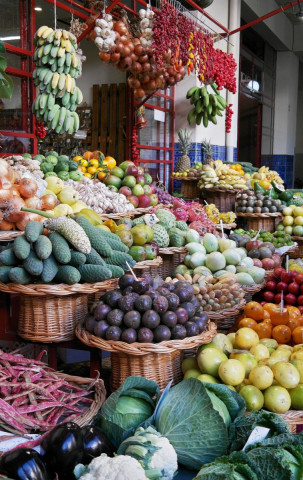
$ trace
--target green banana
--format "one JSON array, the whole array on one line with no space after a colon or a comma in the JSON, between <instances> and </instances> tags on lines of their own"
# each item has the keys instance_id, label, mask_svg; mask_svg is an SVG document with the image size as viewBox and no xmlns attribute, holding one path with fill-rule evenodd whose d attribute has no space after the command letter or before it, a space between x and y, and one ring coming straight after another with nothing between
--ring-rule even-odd
<instances>
[{"instance_id":1,"label":"green banana","mask_svg":"<svg viewBox=\"0 0 303 480\"><path fill-rule=\"evenodd\" d=\"M217 123L217 118L214 116L212 114L209 118L209 119L212 123L216 125Z\"/></svg>"},{"instance_id":2,"label":"green banana","mask_svg":"<svg viewBox=\"0 0 303 480\"><path fill-rule=\"evenodd\" d=\"M44 114L43 120L46 125L48 120L48 115L49 113L47 109Z\"/></svg>"},{"instance_id":3,"label":"green banana","mask_svg":"<svg viewBox=\"0 0 303 480\"><path fill-rule=\"evenodd\" d=\"M55 102L55 96L51 94L48 95L48 100L47 105L49 110L52 110L53 106L54 108Z\"/></svg>"},{"instance_id":4,"label":"green banana","mask_svg":"<svg viewBox=\"0 0 303 480\"><path fill-rule=\"evenodd\" d=\"M55 104L50 111L48 115L48 122L51 122L52 121L59 110L60 108L59 104Z\"/></svg>"},{"instance_id":5,"label":"green banana","mask_svg":"<svg viewBox=\"0 0 303 480\"><path fill-rule=\"evenodd\" d=\"M44 56L49 54L52 48L52 44L48 44L44 45L44 51L43 49Z\"/></svg>"},{"instance_id":6,"label":"green banana","mask_svg":"<svg viewBox=\"0 0 303 480\"><path fill-rule=\"evenodd\" d=\"M57 72L57 67L58 69L57 63L57 59L55 59L53 64L51 66L52 73L53 71L54 73Z\"/></svg>"},{"instance_id":7,"label":"green banana","mask_svg":"<svg viewBox=\"0 0 303 480\"><path fill-rule=\"evenodd\" d=\"M40 109L40 110L45 108L48 98L48 94L46 93L42 93L44 94L41 94L39 103Z\"/></svg>"},{"instance_id":8,"label":"green banana","mask_svg":"<svg viewBox=\"0 0 303 480\"><path fill-rule=\"evenodd\" d=\"M199 125L200 125L203 117L203 112L200 112L197 116L196 120L196 124Z\"/></svg>"},{"instance_id":9,"label":"green banana","mask_svg":"<svg viewBox=\"0 0 303 480\"><path fill-rule=\"evenodd\" d=\"M196 105L196 111L199 115L202 112L203 108L203 104L201 99L199 99Z\"/></svg>"},{"instance_id":10,"label":"green banana","mask_svg":"<svg viewBox=\"0 0 303 480\"><path fill-rule=\"evenodd\" d=\"M83 100L83 96L82 92L79 87L76 88L77 94L77 104L79 105L81 104Z\"/></svg>"},{"instance_id":11,"label":"green banana","mask_svg":"<svg viewBox=\"0 0 303 480\"><path fill-rule=\"evenodd\" d=\"M53 33L52 31L46 39L46 42L50 44L52 44L54 40L55 36L55 32L53 30Z\"/></svg>"},{"instance_id":12,"label":"green banana","mask_svg":"<svg viewBox=\"0 0 303 480\"><path fill-rule=\"evenodd\" d=\"M61 73L59 79L58 86L59 90L63 90L65 87L65 81L66 77L64 73Z\"/></svg>"},{"instance_id":13,"label":"green banana","mask_svg":"<svg viewBox=\"0 0 303 480\"><path fill-rule=\"evenodd\" d=\"M63 96L62 99L62 105L65 106L69 103L70 97L70 93L66 91Z\"/></svg>"},{"instance_id":14,"label":"green banana","mask_svg":"<svg viewBox=\"0 0 303 480\"><path fill-rule=\"evenodd\" d=\"M194 107L188 114L187 119L189 124L191 125L194 121L196 117L196 110Z\"/></svg>"},{"instance_id":15,"label":"green banana","mask_svg":"<svg viewBox=\"0 0 303 480\"><path fill-rule=\"evenodd\" d=\"M51 53L51 57L53 57L53 58L57 57L57 53L59 49L59 48L60 47L52 46Z\"/></svg>"},{"instance_id":16,"label":"green banana","mask_svg":"<svg viewBox=\"0 0 303 480\"><path fill-rule=\"evenodd\" d=\"M65 107L61 107L60 115L58 123L59 126L60 124L60 128L64 123L65 118L67 111L67 109Z\"/></svg>"},{"instance_id":17,"label":"green banana","mask_svg":"<svg viewBox=\"0 0 303 480\"><path fill-rule=\"evenodd\" d=\"M60 57L58 59L58 66L60 67L64 67L65 63L65 59L66 55L65 53Z\"/></svg>"},{"instance_id":18,"label":"green banana","mask_svg":"<svg viewBox=\"0 0 303 480\"><path fill-rule=\"evenodd\" d=\"M57 71L60 75L61 74L64 72L64 66L60 66L60 68L58 65L57 70Z\"/></svg>"},{"instance_id":19,"label":"green banana","mask_svg":"<svg viewBox=\"0 0 303 480\"><path fill-rule=\"evenodd\" d=\"M195 100L196 103L200 98L200 90L202 89L198 88L195 92L193 96Z\"/></svg>"},{"instance_id":20,"label":"green banana","mask_svg":"<svg viewBox=\"0 0 303 480\"><path fill-rule=\"evenodd\" d=\"M53 76L53 72L50 70L48 70L48 71L44 78L44 84L46 85L50 83L51 83Z\"/></svg>"},{"instance_id":21,"label":"green banana","mask_svg":"<svg viewBox=\"0 0 303 480\"><path fill-rule=\"evenodd\" d=\"M196 90L198 90L199 87L195 86L196 87L193 87L189 90L188 91L186 97L188 99L194 94Z\"/></svg>"},{"instance_id":22,"label":"green banana","mask_svg":"<svg viewBox=\"0 0 303 480\"><path fill-rule=\"evenodd\" d=\"M208 126L209 121L208 119L208 115L206 110L204 110L203 115L203 124L206 129Z\"/></svg>"},{"instance_id":23,"label":"green banana","mask_svg":"<svg viewBox=\"0 0 303 480\"><path fill-rule=\"evenodd\" d=\"M75 132L79 129L80 123L78 114L75 112L72 113L72 114L74 118L74 130Z\"/></svg>"},{"instance_id":24,"label":"green banana","mask_svg":"<svg viewBox=\"0 0 303 480\"><path fill-rule=\"evenodd\" d=\"M48 53L48 55L44 55L42 58L42 64L45 65L48 63L49 55Z\"/></svg>"},{"instance_id":25,"label":"green banana","mask_svg":"<svg viewBox=\"0 0 303 480\"><path fill-rule=\"evenodd\" d=\"M72 58L71 53L67 52L65 58L65 63L67 67L70 67L71 66Z\"/></svg>"},{"instance_id":26,"label":"green banana","mask_svg":"<svg viewBox=\"0 0 303 480\"><path fill-rule=\"evenodd\" d=\"M50 125L51 129L55 130L58 124L58 123L60 116L60 112L61 114L60 110L61 110L59 106L59 105L57 106L59 107L55 115L52 120Z\"/></svg>"},{"instance_id":27,"label":"green banana","mask_svg":"<svg viewBox=\"0 0 303 480\"><path fill-rule=\"evenodd\" d=\"M72 120L72 116L70 111L68 109L67 111L64 123L64 132L67 132L68 131Z\"/></svg>"},{"instance_id":28,"label":"green banana","mask_svg":"<svg viewBox=\"0 0 303 480\"><path fill-rule=\"evenodd\" d=\"M73 134L74 130L74 126L75 120L74 116L71 114L70 116L71 120L68 131L68 134L71 134L69 135Z\"/></svg>"},{"instance_id":29,"label":"green banana","mask_svg":"<svg viewBox=\"0 0 303 480\"><path fill-rule=\"evenodd\" d=\"M213 106L212 105L210 102L206 109L208 115L211 115Z\"/></svg>"},{"instance_id":30,"label":"green banana","mask_svg":"<svg viewBox=\"0 0 303 480\"><path fill-rule=\"evenodd\" d=\"M208 107L210 102L209 96L208 92L203 98L203 104L206 109Z\"/></svg>"},{"instance_id":31,"label":"green banana","mask_svg":"<svg viewBox=\"0 0 303 480\"><path fill-rule=\"evenodd\" d=\"M205 87L204 85L201 89L201 96L203 96L203 97L207 95L208 94L207 89L206 85Z\"/></svg>"},{"instance_id":32,"label":"green banana","mask_svg":"<svg viewBox=\"0 0 303 480\"><path fill-rule=\"evenodd\" d=\"M216 94L219 94L218 88L216 83L213 83L210 85L212 89L213 89Z\"/></svg>"}]
</instances>

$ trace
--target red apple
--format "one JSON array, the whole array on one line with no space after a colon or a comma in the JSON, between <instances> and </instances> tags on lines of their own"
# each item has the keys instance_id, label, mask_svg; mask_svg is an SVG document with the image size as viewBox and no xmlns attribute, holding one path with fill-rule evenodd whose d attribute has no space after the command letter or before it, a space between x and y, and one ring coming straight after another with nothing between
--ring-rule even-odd
<instances>
[{"instance_id":1,"label":"red apple","mask_svg":"<svg viewBox=\"0 0 303 480\"><path fill-rule=\"evenodd\" d=\"M279 294L276 294L274 300L275 298L275 303L278 304L282 303L281 302L282 295L280 294L282 293L277 293Z\"/></svg>"},{"instance_id":2,"label":"red apple","mask_svg":"<svg viewBox=\"0 0 303 480\"><path fill-rule=\"evenodd\" d=\"M254 249L258 249L258 248L263 242L259 240L250 240L252 241L248 241L245 246L246 250L249 251Z\"/></svg>"},{"instance_id":3,"label":"red apple","mask_svg":"<svg viewBox=\"0 0 303 480\"><path fill-rule=\"evenodd\" d=\"M146 208L150 206L151 201L149 196L142 194L144 195L142 195L138 197L139 203L139 208Z\"/></svg>"},{"instance_id":4,"label":"red apple","mask_svg":"<svg viewBox=\"0 0 303 480\"><path fill-rule=\"evenodd\" d=\"M275 263L273 259L269 258L266 258L262 260L262 267L266 270L270 270L274 269L275 265Z\"/></svg>"},{"instance_id":5,"label":"red apple","mask_svg":"<svg viewBox=\"0 0 303 480\"><path fill-rule=\"evenodd\" d=\"M290 272L292 276L293 281L296 281L297 284L298 282L297 283L296 279L298 275L298 272L294 271L290 271Z\"/></svg>"},{"instance_id":6,"label":"red apple","mask_svg":"<svg viewBox=\"0 0 303 480\"><path fill-rule=\"evenodd\" d=\"M145 179L143 175L137 175L136 179L137 183L138 184L142 186L146 185L145 184Z\"/></svg>"},{"instance_id":7,"label":"red apple","mask_svg":"<svg viewBox=\"0 0 303 480\"><path fill-rule=\"evenodd\" d=\"M283 283L282 281L278 283L276 287L276 291L279 292L287 293L288 291L288 284L284 282Z\"/></svg>"},{"instance_id":8,"label":"red apple","mask_svg":"<svg viewBox=\"0 0 303 480\"><path fill-rule=\"evenodd\" d=\"M274 253L271 258L275 261L276 267L279 267L281 264L281 258L280 254L276 253Z\"/></svg>"},{"instance_id":9,"label":"red apple","mask_svg":"<svg viewBox=\"0 0 303 480\"><path fill-rule=\"evenodd\" d=\"M273 281L268 281L265 287L266 289L267 290L268 290L272 292L276 292L276 286L277 284Z\"/></svg>"},{"instance_id":10,"label":"red apple","mask_svg":"<svg viewBox=\"0 0 303 480\"><path fill-rule=\"evenodd\" d=\"M156 194L152 194L151 196L150 194L150 198L151 202L150 205L153 206L157 205L159 201L158 196Z\"/></svg>"},{"instance_id":11,"label":"red apple","mask_svg":"<svg viewBox=\"0 0 303 480\"><path fill-rule=\"evenodd\" d=\"M303 314L303 306L299 306L296 308L299 308L301 315Z\"/></svg>"},{"instance_id":12,"label":"red apple","mask_svg":"<svg viewBox=\"0 0 303 480\"><path fill-rule=\"evenodd\" d=\"M285 296L285 302L290 305L292 306L297 304L297 297L291 293L290 293Z\"/></svg>"},{"instance_id":13,"label":"red apple","mask_svg":"<svg viewBox=\"0 0 303 480\"><path fill-rule=\"evenodd\" d=\"M282 273L281 277L281 281L288 284L292 282L292 276L291 272L286 272Z\"/></svg>"},{"instance_id":14,"label":"red apple","mask_svg":"<svg viewBox=\"0 0 303 480\"><path fill-rule=\"evenodd\" d=\"M298 273L296 277L296 283L300 284L299 285L303 284L303 274Z\"/></svg>"},{"instance_id":15,"label":"red apple","mask_svg":"<svg viewBox=\"0 0 303 480\"><path fill-rule=\"evenodd\" d=\"M151 194L151 190L149 185L145 185L143 186L144 194L150 196Z\"/></svg>"},{"instance_id":16,"label":"red apple","mask_svg":"<svg viewBox=\"0 0 303 480\"><path fill-rule=\"evenodd\" d=\"M262 261L260 259L254 258L253 261L255 267L263 268Z\"/></svg>"},{"instance_id":17,"label":"red apple","mask_svg":"<svg viewBox=\"0 0 303 480\"><path fill-rule=\"evenodd\" d=\"M150 186L151 192L153 194L157 193L156 192L156 186L152 184L148 185Z\"/></svg>"},{"instance_id":18,"label":"red apple","mask_svg":"<svg viewBox=\"0 0 303 480\"><path fill-rule=\"evenodd\" d=\"M132 165L128 167L125 172L125 176L129 176L130 175L136 177L138 174L138 170L136 166L134 165Z\"/></svg>"},{"instance_id":19,"label":"red apple","mask_svg":"<svg viewBox=\"0 0 303 480\"><path fill-rule=\"evenodd\" d=\"M279 278L280 279L281 279L282 273L286 272L284 271L286 270L282 267L276 267L274 270L274 272L275 276Z\"/></svg>"},{"instance_id":20,"label":"red apple","mask_svg":"<svg viewBox=\"0 0 303 480\"><path fill-rule=\"evenodd\" d=\"M129 195L128 197L127 195L127 200L136 208L138 207L139 203L138 197L137 197L133 195Z\"/></svg>"},{"instance_id":21,"label":"red apple","mask_svg":"<svg viewBox=\"0 0 303 480\"><path fill-rule=\"evenodd\" d=\"M300 285L300 294L303 294L303 285Z\"/></svg>"},{"instance_id":22,"label":"red apple","mask_svg":"<svg viewBox=\"0 0 303 480\"><path fill-rule=\"evenodd\" d=\"M303 295L299 295L301 296L297 297L297 302L299 306L303 306Z\"/></svg>"},{"instance_id":23,"label":"red apple","mask_svg":"<svg viewBox=\"0 0 303 480\"><path fill-rule=\"evenodd\" d=\"M138 175L144 175L144 168L142 167L137 167Z\"/></svg>"},{"instance_id":24,"label":"red apple","mask_svg":"<svg viewBox=\"0 0 303 480\"><path fill-rule=\"evenodd\" d=\"M293 282L288 285L288 292L292 294L297 295L299 292L299 288L300 290L299 284L295 282Z\"/></svg>"},{"instance_id":25,"label":"red apple","mask_svg":"<svg viewBox=\"0 0 303 480\"><path fill-rule=\"evenodd\" d=\"M276 283L279 281L279 278L276 277L274 273L271 273L267 275L267 281L272 281Z\"/></svg>"},{"instance_id":26,"label":"red apple","mask_svg":"<svg viewBox=\"0 0 303 480\"><path fill-rule=\"evenodd\" d=\"M126 186L124 186L119 189L119 193L125 195L127 197L131 195L132 193L130 188Z\"/></svg>"},{"instance_id":27,"label":"red apple","mask_svg":"<svg viewBox=\"0 0 303 480\"><path fill-rule=\"evenodd\" d=\"M265 291L263 294L263 298L267 303L271 303L273 302L275 298L275 294L271 291Z\"/></svg>"}]
</instances>

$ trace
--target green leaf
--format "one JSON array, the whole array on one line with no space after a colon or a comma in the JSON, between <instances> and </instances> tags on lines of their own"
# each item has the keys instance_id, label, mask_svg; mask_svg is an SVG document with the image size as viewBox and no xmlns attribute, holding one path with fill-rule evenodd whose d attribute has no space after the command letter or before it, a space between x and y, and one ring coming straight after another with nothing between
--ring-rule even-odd
<instances>
[{"instance_id":1,"label":"green leaf","mask_svg":"<svg viewBox=\"0 0 303 480\"><path fill-rule=\"evenodd\" d=\"M13 87L13 82L11 78L5 73L4 72L0 72L0 98L10 99L12 97ZM3 80L4 78L5 82L3 84ZM2 84L1 81L1 77L2 79Z\"/></svg>"},{"instance_id":2,"label":"green leaf","mask_svg":"<svg viewBox=\"0 0 303 480\"><path fill-rule=\"evenodd\" d=\"M0 40L0 53L4 53L6 50L4 44L4 42Z\"/></svg>"},{"instance_id":3,"label":"green leaf","mask_svg":"<svg viewBox=\"0 0 303 480\"><path fill-rule=\"evenodd\" d=\"M1 56L0 57L0 70L4 70L2 71L4 72L7 66L7 62L5 58Z\"/></svg>"},{"instance_id":4,"label":"green leaf","mask_svg":"<svg viewBox=\"0 0 303 480\"><path fill-rule=\"evenodd\" d=\"M224 402L228 410L232 420L238 417L243 415L246 409L245 402L244 400L238 393L231 390L225 385L221 384L205 383L205 387L210 391L216 395L220 400Z\"/></svg>"},{"instance_id":5,"label":"green leaf","mask_svg":"<svg viewBox=\"0 0 303 480\"><path fill-rule=\"evenodd\" d=\"M220 455L226 454L228 443L228 432L225 424L219 413L215 410L203 384L198 380L194 378L190 378L173 387L162 401L156 414L155 422L156 428L163 436L167 437L177 452L179 463L191 469L196 470L200 468L203 464L210 462Z\"/></svg>"}]
</instances>

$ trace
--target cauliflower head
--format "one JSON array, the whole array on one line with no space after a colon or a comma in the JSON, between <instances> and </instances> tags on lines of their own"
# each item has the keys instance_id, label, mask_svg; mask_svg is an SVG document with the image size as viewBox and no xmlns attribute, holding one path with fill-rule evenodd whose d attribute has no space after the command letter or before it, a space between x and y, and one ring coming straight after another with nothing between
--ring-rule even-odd
<instances>
[{"instance_id":1,"label":"cauliflower head","mask_svg":"<svg viewBox=\"0 0 303 480\"><path fill-rule=\"evenodd\" d=\"M127 478L133 480L148 480L145 474L145 471L138 461L131 456L123 455L116 456L112 458L107 456L106 454L102 454L102 455L93 459L87 468L88 472L81 476L79 480L124 480Z\"/></svg>"}]
</instances>

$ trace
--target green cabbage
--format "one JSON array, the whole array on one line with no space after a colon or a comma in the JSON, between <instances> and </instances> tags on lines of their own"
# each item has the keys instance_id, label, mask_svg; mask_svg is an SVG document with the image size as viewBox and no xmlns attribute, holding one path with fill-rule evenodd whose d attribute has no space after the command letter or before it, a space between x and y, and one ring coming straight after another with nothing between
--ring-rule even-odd
<instances>
[{"instance_id":1,"label":"green cabbage","mask_svg":"<svg viewBox=\"0 0 303 480\"><path fill-rule=\"evenodd\" d=\"M236 452L231 455L218 458L213 463L203 466L194 480L259 480L256 474L251 467L247 464L248 462L247 456L243 453L239 452Z\"/></svg>"},{"instance_id":2,"label":"green cabbage","mask_svg":"<svg viewBox=\"0 0 303 480\"><path fill-rule=\"evenodd\" d=\"M114 446L118 447L123 440L133 434L137 427L138 427L148 420L151 424L151 417L154 411L156 403L160 395L160 391L158 385L154 382L141 377L132 376L127 378L119 389L112 393L102 406L97 416L96 423L102 428L104 433Z\"/></svg>"},{"instance_id":3,"label":"green cabbage","mask_svg":"<svg viewBox=\"0 0 303 480\"><path fill-rule=\"evenodd\" d=\"M260 447L252 449L247 455L250 463L254 467L254 471L258 474L258 480L302 480L302 472L300 463L296 457L284 448L266 447L267 448Z\"/></svg>"}]
</instances>

